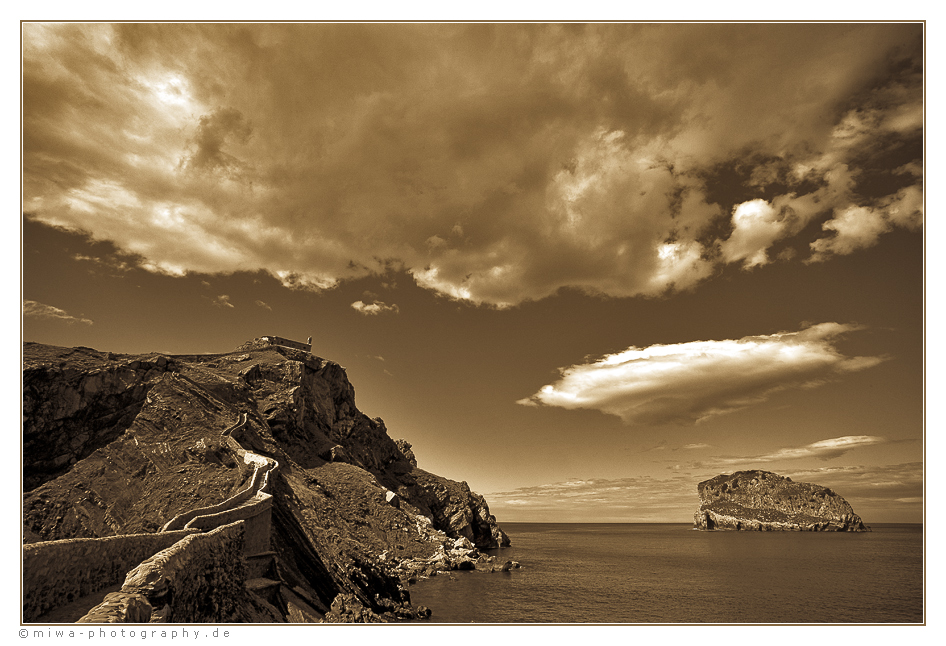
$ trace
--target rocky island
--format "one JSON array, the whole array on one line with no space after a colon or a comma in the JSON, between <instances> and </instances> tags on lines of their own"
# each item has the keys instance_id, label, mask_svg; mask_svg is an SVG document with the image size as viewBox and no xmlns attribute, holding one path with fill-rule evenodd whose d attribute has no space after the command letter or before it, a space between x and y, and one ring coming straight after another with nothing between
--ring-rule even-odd
<instances>
[{"instance_id":1,"label":"rocky island","mask_svg":"<svg viewBox=\"0 0 946 646\"><path fill-rule=\"evenodd\" d=\"M431 611L411 605L407 586L418 578L456 569L499 571L518 566L481 551L510 544L483 499L466 485L419 469L410 442L391 439L381 418L370 418L355 407L355 392L342 366L312 354L310 344L262 336L230 352L203 355L125 354L25 343L23 350L23 622L382 622L426 618Z\"/></svg>"},{"instance_id":2,"label":"rocky island","mask_svg":"<svg viewBox=\"0 0 946 646\"><path fill-rule=\"evenodd\" d=\"M752 470L720 475L699 483L697 487L701 504L694 516L695 527L705 530L721 529L765 531L870 531L845 500L830 489L814 484L793 482L790 478L766 471Z\"/></svg>"}]
</instances>

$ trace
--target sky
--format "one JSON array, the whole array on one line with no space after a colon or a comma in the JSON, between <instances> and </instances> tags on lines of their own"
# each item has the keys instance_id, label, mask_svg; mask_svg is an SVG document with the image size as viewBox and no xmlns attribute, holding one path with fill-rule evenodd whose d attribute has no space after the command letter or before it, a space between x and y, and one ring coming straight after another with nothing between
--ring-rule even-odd
<instances>
[{"instance_id":1,"label":"sky","mask_svg":"<svg viewBox=\"0 0 946 646\"><path fill-rule=\"evenodd\" d=\"M762 469L833 488L868 523L923 521L924 441L924 33L922 23L416 24L193 24L23 23L22 28L22 154L21 285L22 340L127 353L222 353L263 334L313 341L313 353L346 366L361 411L384 420L391 437L409 440L421 468L460 481L486 497L499 522L692 522L699 481L743 469Z\"/></svg>"}]
</instances>

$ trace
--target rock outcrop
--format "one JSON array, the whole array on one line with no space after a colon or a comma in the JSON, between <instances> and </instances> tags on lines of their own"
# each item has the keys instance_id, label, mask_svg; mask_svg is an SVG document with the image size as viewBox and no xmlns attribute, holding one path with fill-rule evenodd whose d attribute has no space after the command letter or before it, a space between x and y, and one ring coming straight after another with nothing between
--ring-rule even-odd
<instances>
[{"instance_id":1,"label":"rock outcrop","mask_svg":"<svg viewBox=\"0 0 946 646\"><path fill-rule=\"evenodd\" d=\"M26 343L24 349L23 392L24 416L23 456L24 462L24 487L29 490L65 472L78 461L117 438L128 428L140 411L147 393L172 366L167 357L156 355L131 357L100 352L89 348L64 348Z\"/></svg>"},{"instance_id":2,"label":"rock outcrop","mask_svg":"<svg viewBox=\"0 0 946 646\"><path fill-rule=\"evenodd\" d=\"M720 475L698 484L698 491L701 503L699 510L693 515L696 528L707 530L723 529L765 531L870 531L847 502L832 490L818 485L798 482L771 472L753 470Z\"/></svg>"},{"instance_id":3,"label":"rock outcrop","mask_svg":"<svg viewBox=\"0 0 946 646\"><path fill-rule=\"evenodd\" d=\"M424 617L428 611L411 607L406 582L449 569L492 569L495 560L480 551L510 544L483 499L463 482L455 482L419 469L409 442L391 439L381 418L370 418L356 408L354 390L342 366L300 350L256 339L229 353L209 355L124 355L30 344L24 345L24 472L24 541L33 542L159 532L174 517L224 502L249 486L255 470L232 451L234 443L281 466L268 490L272 497L270 545L275 553L275 567L247 594L251 609L233 609L234 616L259 616L259 608L274 609L284 621L387 621ZM245 414L245 423L227 435Z\"/></svg>"}]
</instances>

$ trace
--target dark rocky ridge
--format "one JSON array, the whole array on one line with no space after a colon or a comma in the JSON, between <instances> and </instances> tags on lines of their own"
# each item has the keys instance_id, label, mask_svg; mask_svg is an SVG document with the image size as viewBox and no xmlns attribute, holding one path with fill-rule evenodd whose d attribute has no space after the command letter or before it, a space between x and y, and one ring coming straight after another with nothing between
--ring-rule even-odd
<instances>
[{"instance_id":1,"label":"dark rocky ridge","mask_svg":"<svg viewBox=\"0 0 946 646\"><path fill-rule=\"evenodd\" d=\"M78 461L120 436L139 413L147 393L167 370L173 369L167 358L157 355L131 359L82 347L64 348L27 343L24 347L23 393L24 419L30 422L24 425L24 488L30 490L64 473Z\"/></svg>"},{"instance_id":2,"label":"dark rocky ridge","mask_svg":"<svg viewBox=\"0 0 946 646\"><path fill-rule=\"evenodd\" d=\"M701 506L694 516L695 527L706 530L721 529L767 531L869 531L849 503L830 489L814 484L795 482L788 478L764 470L738 471L731 475L720 475L697 485Z\"/></svg>"},{"instance_id":3,"label":"dark rocky ridge","mask_svg":"<svg viewBox=\"0 0 946 646\"><path fill-rule=\"evenodd\" d=\"M245 448L277 460L282 465L273 487L272 540L279 580L328 620L389 620L415 616L404 585L414 578L456 568L508 569L480 551L510 544L483 500L466 485L419 470L409 443L391 440L381 418L370 419L355 407L354 390L341 366L308 353L255 340L230 353L188 356L124 355L27 343L24 347L24 542L153 532L179 513L223 501L246 485L253 471L230 455L220 434L246 412L247 421L238 439Z\"/></svg>"}]
</instances>

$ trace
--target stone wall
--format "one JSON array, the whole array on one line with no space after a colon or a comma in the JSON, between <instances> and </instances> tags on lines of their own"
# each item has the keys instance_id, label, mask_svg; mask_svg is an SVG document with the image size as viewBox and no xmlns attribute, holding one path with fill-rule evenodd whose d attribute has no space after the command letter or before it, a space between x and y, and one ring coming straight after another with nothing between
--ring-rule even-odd
<instances>
[{"instance_id":1,"label":"stone wall","mask_svg":"<svg viewBox=\"0 0 946 646\"><path fill-rule=\"evenodd\" d=\"M271 497L266 492L279 464L274 460L245 450L231 435L245 424L247 419L244 412L238 422L224 432L227 446L246 464L254 466L254 472L249 484L233 496L222 502L215 505L190 510L175 517L164 526L162 531L170 531L186 527L196 527L202 529L207 529L238 520L246 520L251 521L248 534L251 538L248 542L250 549L258 543L258 537L264 525L266 533L265 548L258 551L269 551L269 510L271 506Z\"/></svg>"},{"instance_id":2,"label":"stone wall","mask_svg":"<svg viewBox=\"0 0 946 646\"><path fill-rule=\"evenodd\" d=\"M199 516L211 515L233 509L245 503L255 495L266 474L267 469L262 469L257 465L249 484L233 496L215 505L190 510L175 517L164 526L161 531L165 532L188 527L190 522Z\"/></svg>"},{"instance_id":3,"label":"stone wall","mask_svg":"<svg viewBox=\"0 0 946 646\"><path fill-rule=\"evenodd\" d=\"M125 577L121 595L109 597L84 617L81 622L122 623L143 616L145 604L138 603L136 595L142 595L166 622L220 622L232 620L246 594L244 587L247 571L245 556L270 554L272 496L267 491L279 465L277 461L245 450L230 434L247 423L244 413L238 422L224 432L228 447L246 463L255 467L250 483L235 495L219 504L192 510L171 519L159 533L91 539L73 539L24 545L24 621L33 621L49 610L118 583ZM199 535L200 530L214 530Z\"/></svg>"},{"instance_id":4,"label":"stone wall","mask_svg":"<svg viewBox=\"0 0 946 646\"><path fill-rule=\"evenodd\" d=\"M104 623L108 624L119 623L149 623L152 613L152 607L145 597L139 594L132 594L120 592L114 592L106 595L102 603L91 609L86 615L79 619L76 623Z\"/></svg>"},{"instance_id":5,"label":"stone wall","mask_svg":"<svg viewBox=\"0 0 946 646\"><path fill-rule=\"evenodd\" d=\"M245 521L245 555L251 555L270 551L272 496L268 494L262 493L240 506L211 515L202 515L189 522L187 527L205 530L217 527L238 521Z\"/></svg>"},{"instance_id":6,"label":"stone wall","mask_svg":"<svg viewBox=\"0 0 946 646\"><path fill-rule=\"evenodd\" d=\"M70 539L23 545L23 621L30 622L52 609L121 582L128 571L150 556L169 547L198 530L189 529L155 534L139 534L87 539Z\"/></svg>"},{"instance_id":7,"label":"stone wall","mask_svg":"<svg viewBox=\"0 0 946 646\"><path fill-rule=\"evenodd\" d=\"M121 591L125 594L139 594L145 597L156 612L163 614L163 621L170 623L230 622L237 619L240 607L245 600L246 565L244 559L245 525L241 520L218 528L208 533L190 535L148 559L128 573Z\"/></svg>"}]
</instances>

